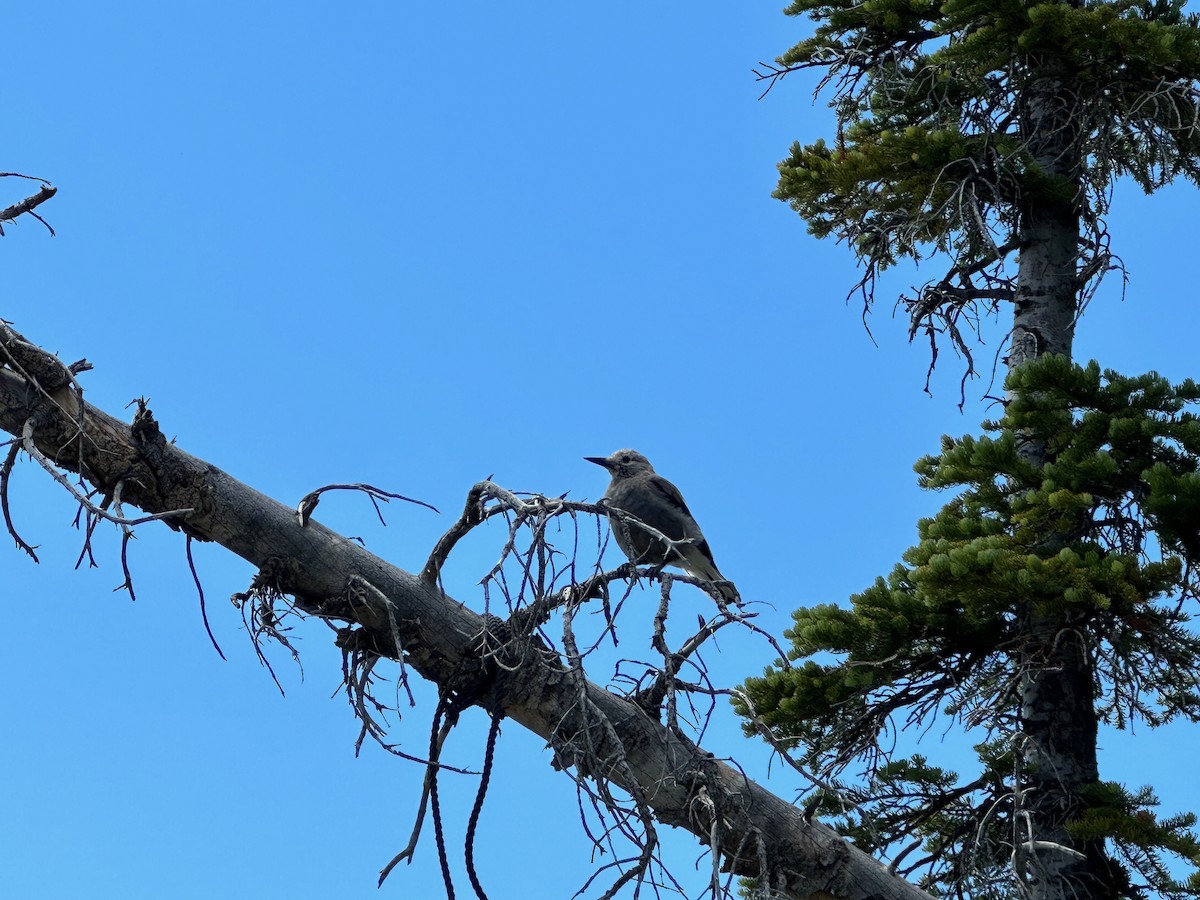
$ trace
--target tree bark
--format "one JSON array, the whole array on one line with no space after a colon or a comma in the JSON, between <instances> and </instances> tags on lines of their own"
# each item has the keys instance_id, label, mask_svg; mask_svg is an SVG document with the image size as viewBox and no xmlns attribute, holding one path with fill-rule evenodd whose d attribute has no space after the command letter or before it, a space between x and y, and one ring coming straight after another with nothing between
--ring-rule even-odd
<instances>
[{"instance_id":1,"label":"tree bark","mask_svg":"<svg viewBox=\"0 0 1200 900\"><path fill-rule=\"evenodd\" d=\"M1082 788L1098 780L1094 661L1079 616L1030 606L1022 612L1021 693L1020 725L1022 773L1018 806L1028 818L1016 836L1016 876L1024 882L1031 900L1062 900L1105 896L1105 856L1099 843L1085 843L1069 835L1065 824L1083 812ZM1036 167L1021 208L1020 249L1009 371L1048 353L1070 357L1081 287L1078 272L1081 213L1082 134L1064 81L1049 63L1024 91L1021 117L1023 138ZM1039 467L1051 461L1044 439L1027 434L1021 444L1022 456Z\"/></svg>"},{"instance_id":2,"label":"tree bark","mask_svg":"<svg viewBox=\"0 0 1200 900\"><path fill-rule=\"evenodd\" d=\"M1020 211L1018 271L1009 370L1046 354L1071 355L1079 291L1077 267L1080 234L1081 168L1081 139L1068 96L1059 77L1047 76L1028 87L1023 98L1021 119L1024 142L1035 165Z\"/></svg>"},{"instance_id":3,"label":"tree bark","mask_svg":"<svg viewBox=\"0 0 1200 900\"><path fill-rule=\"evenodd\" d=\"M550 653L526 652L514 672L487 667L479 651L479 638L490 625L484 618L415 575L396 568L313 520L301 527L295 511L249 488L224 472L166 442L150 414L141 412L130 426L84 402L65 366L0 324L0 428L20 437L29 427L38 450L61 467L80 474L109 498L119 489L121 500L150 513L192 509L167 523L196 538L216 542L255 565L307 612L351 623L338 640L364 636L385 655L399 657L397 638L406 666L445 689L458 689L469 678L473 703L493 712L497 710L550 742L560 765L582 765L574 739L581 729L594 729L596 719L581 718L580 706L588 706L612 727L598 737L600 758L622 758L628 765L602 774L624 789L642 791L659 822L687 829L708 846L713 832L712 809L722 820L719 851L728 870L754 877L765 859L768 883L782 897L851 900L928 900L928 896L820 824L650 716L636 704L581 679ZM351 578L364 580L379 590L379 596L348 600ZM702 794L713 803L697 803Z\"/></svg>"}]
</instances>

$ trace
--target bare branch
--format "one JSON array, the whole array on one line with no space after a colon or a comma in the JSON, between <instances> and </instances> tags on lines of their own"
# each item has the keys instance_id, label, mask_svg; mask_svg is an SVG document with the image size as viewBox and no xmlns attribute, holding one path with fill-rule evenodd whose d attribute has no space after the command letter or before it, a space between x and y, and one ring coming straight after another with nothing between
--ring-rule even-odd
<instances>
[{"instance_id":1,"label":"bare branch","mask_svg":"<svg viewBox=\"0 0 1200 900\"><path fill-rule=\"evenodd\" d=\"M45 225L52 236L56 236L53 228L39 215L33 211L37 206L53 197L58 189L46 183L37 193L23 200L0 211L0 223L12 220L23 214L31 214ZM0 237L5 235L2 225L0 225Z\"/></svg>"},{"instance_id":2,"label":"bare branch","mask_svg":"<svg viewBox=\"0 0 1200 900\"><path fill-rule=\"evenodd\" d=\"M16 530L11 517L9 501L9 490L11 473L22 444L16 440L11 440L9 444L9 450L0 469L0 506L7 529L19 548L23 549L35 562L39 562L33 547L26 543Z\"/></svg>"},{"instance_id":3,"label":"bare branch","mask_svg":"<svg viewBox=\"0 0 1200 900\"><path fill-rule=\"evenodd\" d=\"M484 507L491 483L487 481L480 481L469 490L463 513L460 517L443 536L435 546L419 577L426 583L432 585L436 584L442 567L456 543L475 526L486 518Z\"/></svg>"},{"instance_id":4,"label":"bare branch","mask_svg":"<svg viewBox=\"0 0 1200 900\"><path fill-rule=\"evenodd\" d=\"M193 537L187 534L185 546L188 564L198 593L203 623L207 634L214 648L222 659L227 660L214 635L210 626L207 614L205 597L201 581L197 572L192 552Z\"/></svg>"},{"instance_id":5,"label":"bare branch","mask_svg":"<svg viewBox=\"0 0 1200 900\"><path fill-rule=\"evenodd\" d=\"M34 427L32 419L24 423L21 433L23 449L34 459L79 502L81 506L94 516L124 526L134 526L157 520L181 518L195 511L190 507L149 514L135 519L127 519L108 512L104 509L95 505L66 478L62 473L38 448L34 440Z\"/></svg>"},{"instance_id":6,"label":"bare branch","mask_svg":"<svg viewBox=\"0 0 1200 900\"><path fill-rule=\"evenodd\" d=\"M439 512L435 507L428 503L395 493L388 492L376 487L362 483L352 483L346 484L341 483L327 485L317 489L305 495L299 502L297 506L297 515L300 525L306 525L310 516L317 506L322 493L333 490L354 490L366 493L371 499L381 523L387 525L378 506L377 501L381 500L386 503L393 499L398 499L427 508L435 512Z\"/></svg>"}]
</instances>

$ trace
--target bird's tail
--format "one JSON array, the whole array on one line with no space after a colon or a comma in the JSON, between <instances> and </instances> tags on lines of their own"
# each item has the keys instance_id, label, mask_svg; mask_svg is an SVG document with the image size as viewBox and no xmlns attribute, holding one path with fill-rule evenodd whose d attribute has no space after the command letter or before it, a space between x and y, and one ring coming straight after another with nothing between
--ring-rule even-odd
<instances>
[{"instance_id":1,"label":"bird's tail","mask_svg":"<svg viewBox=\"0 0 1200 900\"><path fill-rule=\"evenodd\" d=\"M712 561L696 547L690 547L680 565L688 575L710 582L720 594L723 602L741 605L741 599L735 585L723 576Z\"/></svg>"}]
</instances>

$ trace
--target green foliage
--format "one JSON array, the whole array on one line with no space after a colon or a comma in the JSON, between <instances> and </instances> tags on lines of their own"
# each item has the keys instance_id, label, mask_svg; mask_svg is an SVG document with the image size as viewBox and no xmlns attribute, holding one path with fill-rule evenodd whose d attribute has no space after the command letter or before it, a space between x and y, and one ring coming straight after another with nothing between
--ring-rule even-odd
<instances>
[{"instance_id":1,"label":"green foliage","mask_svg":"<svg viewBox=\"0 0 1200 900\"><path fill-rule=\"evenodd\" d=\"M1003 828L1019 767L1013 752L1023 652L1020 618L1029 608L1076 623L1095 657L1097 717L1120 728L1136 717L1153 727L1177 717L1200 721L1200 642L1181 607L1200 593L1200 421L1190 409L1200 402L1200 388L1190 380L1174 386L1154 373L1132 378L1046 356L1019 368L1006 385L1012 398L1001 421L986 424L984 437L943 438L941 454L920 459L915 468L924 489L958 491L937 514L918 523L919 541L892 572L852 598L850 610L824 604L795 612L790 659L805 661L797 667L777 665L747 682L742 714L754 716L825 778L836 778L855 758L870 762L868 786L849 789L858 810L843 824L856 840L873 847L920 836L933 872L928 886L952 884L969 869L961 855L971 849L973 864L992 860L972 876L986 881L1005 865ZM1125 866L1170 894L1200 888L1168 882L1156 855L1160 851L1196 859L1191 817L1174 818L1134 832L1151 795L1106 794L1097 788L1077 833L1111 840ZM893 728L926 727L941 713L983 731L989 739L976 747L981 771L964 789L918 758L880 763ZM1038 468L1021 455L1027 441L1048 448L1048 461Z\"/></svg>"},{"instance_id":2,"label":"green foliage","mask_svg":"<svg viewBox=\"0 0 1200 900\"><path fill-rule=\"evenodd\" d=\"M1197 126L1197 80L1200 76L1200 21L1183 12L1184 0L1063 3L1043 0L795 0L785 12L817 21L815 32L780 57L768 78L805 68L825 69L824 85L832 83L838 124L834 139L795 144L781 165L776 197L789 202L818 237L834 236L848 243L865 266L864 285L900 258L919 259L937 251L953 261L939 288L910 303L916 321L941 309L995 299L1011 286L1001 265L1017 248L1022 210L1039 199L1070 205L1093 241L1081 258L1081 269L1100 273L1107 258L1104 219L1113 177L1129 175L1149 192L1180 176L1200 182L1200 130ZM1047 171L1037 143L1055 139L1029 118L1038 94L1050 80L1060 103L1061 146L1074 161L1068 176Z\"/></svg>"},{"instance_id":3,"label":"green foliage","mask_svg":"<svg viewBox=\"0 0 1200 900\"><path fill-rule=\"evenodd\" d=\"M1129 176L1148 193L1180 176L1200 182L1200 20L1172 0L793 0L785 12L812 17L817 27L762 76L771 82L803 68L820 69L838 122L834 136L794 144L781 166L777 197L790 203L815 235L847 242L864 267L858 287L870 307L878 274L893 264L941 255L949 265L904 301L915 333L951 342L974 369L964 332L1005 302L1014 302L1012 367L1004 417L978 436L950 439L916 467L923 487L954 494L937 515L919 523L919 541L893 570L853 598L849 610L828 604L798 611L789 633L795 667L779 664L747 684L740 710L815 771L824 790L814 801L866 848L901 847L897 867L934 890L978 897L1010 895L1026 854L1084 859L1054 865L1033 894L1075 890L1137 895L1145 885L1169 895L1200 894L1200 880L1170 880L1158 854L1196 858L1187 816L1148 824L1150 794L1079 793L1094 771L1094 724L1200 720L1200 641L1183 611L1200 596L1200 427L1192 410L1200 395L1194 382L1172 385L1153 373L1135 379L1054 358L1028 361L1048 348L1070 349L1073 319L1105 272L1120 265L1110 250L1105 220L1115 178ZM928 729L939 714L979 731L979 772L961 779L921 760L889 758L895 729ZM1067 761L1058 791L1047 774L1055 754ZM1048 845L1050 849L1013 844L1020 829ZM866 763L862 780L843 781L855 762Z\"/></svg>"},{"instance_id":4,"label":"green foliage","mask_svg":"<svg viewBox=\"0 0 1200 900\"><path fill-rule=\"evenodd\" d=\"M1125 858L1137 861L1138 872L1151 873L1150 881L1165 895L1171 897L1188 897L1200 894L1200 872L1194 872L1184 883L1174 879L1163 859L1163 850L1200 866L1200 841L1192 830L1197 821L1195 813L1185 813L1160 820L1152 811L1160 802L1149 787L1143 787L1133 794L1117 783L1103 782L1089 786L1086 798L1089 807L1081 818L1070 826L1071 833L1084 840L1099 838L1111 841L1117 845Z\"/></svg>"},{"instance_id":5,"label":"green foliage","mask_svg":"<svg viewBox=\"0 0 1200 900\"><path fill-rule=\"evenodd\" d=\"M884 850L901 841L906 844L895 856L895 865L922 872L919 886L938 894L948 885L971 886L974 896L1003 895L1004 870L1012 849L994 838L1012 823L1007 806L1000 804L983 805L980 801L1002 792L1006 773L1012 770L1012 755L988 743L975 748L986 762L981 776L973 782L960 785L958 773L931 765L923 755L888 761L879 766L865 791L844 785L838 791L819 790L812 807L838 831L868 853ZM955 851L965 834L978 835L969 858ZM934 860L943 867L935 875L927 870Z\"/></svg>"}]
</instances>

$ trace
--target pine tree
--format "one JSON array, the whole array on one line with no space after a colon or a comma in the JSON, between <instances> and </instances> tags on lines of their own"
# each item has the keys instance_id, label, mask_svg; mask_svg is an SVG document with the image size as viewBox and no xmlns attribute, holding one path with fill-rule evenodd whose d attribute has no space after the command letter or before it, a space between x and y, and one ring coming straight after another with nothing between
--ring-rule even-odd
<instances>
[{"instance_id":1,"label":"pine tree","mask_svg":"<svg viewBox=\"0 0 1200 900\"><path fill-rule=\"evenodd\" d=\"M775 667L748 683L744 706L825 777L822 803L863 846L897 852L900 866L937 890L971 896L1092 897L1200 894L1200 879L1172 880L1163 853L1200 861L1191 815L1158 819L1153 792L1101 781L1097 757L1098 726L1200 718L1200 640L1186 627L1200 560L1200 425L1188 408L1200 400L1195 383L1171 385L1154 374L1132 378L1071 361L1075 324L1104 273L1115 266L1105 222L1115 179L1129 176L1149 193L1178 177L1200 177L1200 23L1176 0L1145 2L1032 2L1028 0L796 0L786 12L815 18L818 28L762 75L772 83L801 68L821 69L839 122L834 140L793 146L775 195L790 202L817 236L846 240L864 267L860 293L871 306L879 272L903 260L944 257L946 272L903 300L911 318L910 335L951 342L972 365L966 328L987 313L1011 315L1004 414L981 438L944 439L942 453L917 464L923 486L961 491L937 516L919 523L919 542L889 576L853 598L851 610L828 605L798 611L790 637L796 659L837 653L837 661ZM980 734L978 773L964 778L920 758L890 759L882 738L893 724L927 722L941 710ZM837 782L851 760L871 762L866 784Z\"/></svg>"}]
</instances>

